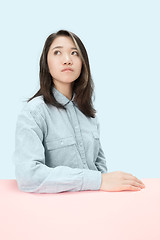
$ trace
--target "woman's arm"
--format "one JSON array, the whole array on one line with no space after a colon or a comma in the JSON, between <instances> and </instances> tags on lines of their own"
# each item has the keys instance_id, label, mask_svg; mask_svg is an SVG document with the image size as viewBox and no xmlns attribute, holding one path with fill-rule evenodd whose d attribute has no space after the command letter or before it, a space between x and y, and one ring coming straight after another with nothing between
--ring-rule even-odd
<instances>
[{"instance_id":1,"label":"woman's arm","mask_svg":"<svg viewBox=\"0 0 160 240\"><path fill-rule=\"evenodd\" d=\"M101 185L101 172L87 169L72 168L67 166L60 166L53 168L48 167L45 163L45 151L42 141L43 143L44 131L43 133L44 125L43 127L44 118L40 122L41 115L33 112L27 109L22 111L17 120L16 130L15 137L15 151L13 155L13 159L15 166L15 173L19 189L26 192L45 193L56 193L66 191L72 191L95 190L99 190Z\"/></svg>"},{"instance_id":2,"label":"woman's arm","mask_svg":"<svg viewBox=\"0 0 160 240\"><path fill-rule=\"evenodd\" d=\"M107 167L106 162L105 154L104 154L100 140L100 136L99 139L99 141L100 147L97 159L96 160L95 164L99 171L101 171L101 173L107 173L108 171ZM99 137L100 135L100 124L98 119L96 115L97 126Z\"/></svg>"}]
</instances>

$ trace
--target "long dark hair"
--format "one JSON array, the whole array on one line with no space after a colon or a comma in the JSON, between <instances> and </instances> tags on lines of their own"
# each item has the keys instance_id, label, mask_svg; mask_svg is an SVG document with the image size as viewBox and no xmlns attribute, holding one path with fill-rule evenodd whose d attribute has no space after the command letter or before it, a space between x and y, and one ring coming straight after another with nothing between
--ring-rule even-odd
<instances>
[{"instance_id":1,"label":"long dark hair","mask_svg":"<svg viewBox=\"0 0 160 240\"><path fill-rule=\"evenodd\" d=\"M45 42L42 53L40 59L40 70L39 74L40 80L40 88L36 94L32 97L27 100L27 102L38 96L43 95L44 102L47 104L50 104L57 107L58 108L64 109L66 110L65 106L56 101L52 91L52 86L54 86L54 83L51 75L49 71L47 60L47 55L50 47L53 41L59 36L70 36L78 50L80 56L82 61L82 67L80 76L74 81L73 90L74 93L75 91L75 96L74 101L77 103L79 110L83 112L86 116L90 117L95 118L95 115L96 111L93 107L92 98L92 96L94 93L94 83L92 79L90 70L89 61L88 57L87 52L82 42L79 38L78 36L71 32L66 30L59 30L59 31L48 36L48 37ZM95 95L94 95L94 99L95 99Z\"/></svg>"}]
</instances>

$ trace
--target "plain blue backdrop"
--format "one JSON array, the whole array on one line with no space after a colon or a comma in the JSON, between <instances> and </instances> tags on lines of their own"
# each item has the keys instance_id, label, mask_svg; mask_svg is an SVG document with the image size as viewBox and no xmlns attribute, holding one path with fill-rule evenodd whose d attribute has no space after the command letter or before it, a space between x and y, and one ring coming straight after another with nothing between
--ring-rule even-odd
<instances>
[{"instance_id":1,"label":"plain blue backdrop","mask_svg":"<svg viewBox=\"0 0 160 240\"><path fill-rule=\"evenodd\" d=\"M101 141L106 157L109 172L121 170L120 171L131 173L139 178L160 178L160 172L160 61L160 2L152 0L148 1L137 0L133 1L101 1L78 1L40 1L36 0L20 1L1 1L0 12L1 35L0 40L1 87L0 96L0 107L1 111L0 124L1 141L0 176L1 179L15 179L14 168L12 157L15 141L15 128L17 117L24 104L24 101L35 94L39 87L39 60L44 43L48 35L61 29L66 29L78 35L84 44L87 50L89 58L92 77L95 84L95 106L100 123L101 137Z\"/></svg>"}]
</instances>

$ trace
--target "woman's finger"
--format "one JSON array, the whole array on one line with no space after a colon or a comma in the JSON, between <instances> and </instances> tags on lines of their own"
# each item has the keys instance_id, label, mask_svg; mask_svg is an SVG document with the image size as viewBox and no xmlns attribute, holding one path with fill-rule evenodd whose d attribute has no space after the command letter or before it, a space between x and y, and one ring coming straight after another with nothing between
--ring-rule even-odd
<instances>
[{"instance_id":1,"label":"woman's finger","mask_svg":"<svg viewBox=\"0 0 160 240\"><path fill-rule=\"evenodd\" d=\"M126 180L130 179L134 180L134 181L144 185L145 186L143 182L139 179L131 174L128 174L128 178L126 178Z\"/></svg>"},{"instance_id":2,"label":"woman's finger","mask_svg":"<svg viewBox=\"0 0 160 240\"><path fill-rule=\"evenodd\" d=\"M140 188L138 187L143 188L143 184L134 180L127 180L123 183L126 185L133 187L137 187Z\"/></svg>"},{"instance_id":3,"label":"woman's finger","mask_svg":"<svg viewBox=\"0 0 160 240\"><path fill-rule=\"evenodd\" d=\"M142 189L139 187L128 185L124 185L122 191L126 191L124 190L129 191L127 190L132 191L139 191Z\"/></svg>"}]
</instances>

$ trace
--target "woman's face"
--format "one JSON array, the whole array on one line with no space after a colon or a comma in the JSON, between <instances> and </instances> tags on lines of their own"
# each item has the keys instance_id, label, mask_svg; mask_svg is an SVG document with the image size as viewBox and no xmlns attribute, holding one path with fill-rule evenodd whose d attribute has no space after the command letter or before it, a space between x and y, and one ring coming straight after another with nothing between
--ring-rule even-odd
<instances>
[{"instance_id":1,"label":"woman's face","mask_svg":"<svg viewBox=\"0 0 160 240\"><path fill-rule=\"evenodd\" d=\"M59 36L53 41L48 52L47 59L49 70L50 73L53 78L54 84L57 86L58 82L65 83L73 83L79 76L81 72L82 65L82 61L78 53L78 51L75 45L70 37L64 36ZM62 70L66 68L70 68L73 70L71 71L64 71Z\"/></svg>"}]
</instances>

